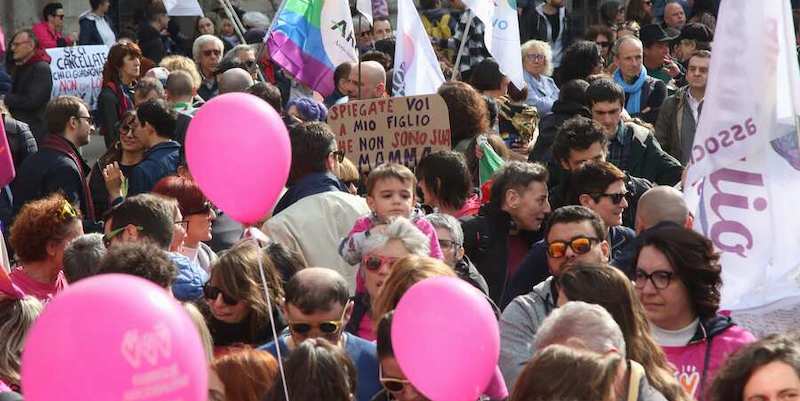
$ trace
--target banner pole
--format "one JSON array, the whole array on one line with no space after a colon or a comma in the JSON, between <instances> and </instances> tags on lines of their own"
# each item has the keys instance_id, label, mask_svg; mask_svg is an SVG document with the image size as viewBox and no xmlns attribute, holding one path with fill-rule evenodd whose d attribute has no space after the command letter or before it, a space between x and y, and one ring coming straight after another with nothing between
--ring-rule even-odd
<instances>
[{"instance_id":1,"label":"banner pole","mask_svg":"<svg viewBox=\"0 0 800 401\"><path fill-rule=\"evenodd\" d=\"M461 74L460 67L460 63L464 47L469 38L469 33L472 23L474 16L471 9L467 9L468 16L468 20L463 34L461 40L456 59L453 73L451 77L451 81L456 80L457 76L459 79Z\"/></svg>"}]
</instances>

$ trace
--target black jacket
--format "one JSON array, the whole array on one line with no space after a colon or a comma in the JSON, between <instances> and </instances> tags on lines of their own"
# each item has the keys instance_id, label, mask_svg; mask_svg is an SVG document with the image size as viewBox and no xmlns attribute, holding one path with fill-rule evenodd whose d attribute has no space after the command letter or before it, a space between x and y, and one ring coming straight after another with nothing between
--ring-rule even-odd
<instances>
[{"instance_id":1,"label":"black jacket","mask_svg":"<svg viewBox=\"0 0 800 401\"><path fill-rule=\"evenodd\" d=\"M508 240L509 234L513 227L513 223L509 214L503 211L497 210L490 204L481 208L479 215L462 220L462 227L464 234L464 246L466 255L475 263L478 271L487 281L490 298L499 305L504 298L509 279L507 266L508 252ZM541 232L520 231L517 235L525 241L529 246L541 238Z\"/></svg>"},{"instance_id":2,"label":"black jacket","mask_svg":"<svg viewBox=\"0 0 800 401\"><path fill-rule=\"evenodd\" d=\"M97 28L96 21L87 15L85 15L79 19L79 33L78 44L82 46L85 45L103 45L104 41ZM100 17L94 16L94 18L105 18L108 22L108 17Z\"/></svg>"},{"instance_id":3,"label":"black jacket","mask_svg":"<svg viewBox=\"0 0 800 401\"><path fill-rule=\"evenodd\" d=\"M641 89L640 105L640 110L648 110L642 113L632 114L631 117L637 117L651 124L655 124L658 118L660 109L667 97L667 88L665 83L659 79L648 76L646 81ZM624 97L627 105L628 95L627 92Z\"/></svg>"},{"instance_id":4,"label":"black jacket","mask_svg":"<svg viewBox=\"0 0 800 401\"><path fill-rule=\"evenodd\" d=\"M529 40L534 39L552 43L552 39L548 33L548 25L547 18L540 13L538 7L529 7L524 10L522 15L518 17L521 43L525 43ZM572 43L573 39L579 31L573 24L569 15L565 15L564 23L561 27L563 44L562 49L564 50Z\"/></svg>"},{"instance_id":5,"label":"black jacket","mask_svg":"<svg viewBox=\"0 0 800 401\"><path fill-rule=\"evenodd\" d=\"M20 208L29 201L41 198L54 192L61 191L71 203L80 204L81 211L84 216L88 216L88 206L87 197L84 191L83 180L86 178L81 176L80 171L89 172L89 166L81 159L81 168L66 154L49 148L42 148L37 153L30 156L24 161L12 185L12 192L14 196L14 205L15 215L19 212ZM53 136L65 142L77 153L78 149L71 142L60 136Z\"/></svg>"},{"instance_id":6,"label":"black jacket","mask_svg":"<svg viewBox=\"0 0 800 401\"><path fill-rule=\"evenodd\" d=\"M0 115L3 121L5 131L11 153L14 166L18 172L22 164L27 157L37 152L38 148L37 143L28 125L15 119L8 115Z\"/></svg>"},{"instance_id":7,"label":"black jacket","mask_svg":"<svg viewBox=\"0 0 800 401\"><path fill-rule=\"evenodd\" d=\"M36 140L40 144L46 132L45 115L45 108L50 99L52 90L52 77L49 62L49 58L43 50L37 50L36 54L24 65L16 66L11 72L13 82L11 91L3 100L14 118L28 124Z\"/></svg>"},{"instance_id":8,"label":"black jacket","mask_svg":"<svg viewBox=\"0 0 800 401\"><path fill-rule=\"evenodd\" d=\"M151 25L145 21L139 25L138 34L139 45L143 56L153 61L157 65L166 54L166 50L160 33Z\"/></svg>"}]
</instances>

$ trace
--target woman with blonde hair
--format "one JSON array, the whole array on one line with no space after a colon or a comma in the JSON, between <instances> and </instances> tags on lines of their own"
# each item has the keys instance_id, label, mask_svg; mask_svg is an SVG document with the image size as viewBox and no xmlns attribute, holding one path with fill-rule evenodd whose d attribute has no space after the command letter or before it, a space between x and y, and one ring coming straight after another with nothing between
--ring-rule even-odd
<instances>
[{"instance_id":1,"label":"woman with blonde hair","mask_svg":"<svg viewBox=\"0 0 800 401\"><path fill-rule=\"evenodd\" d=\"M348 158L344 158L341 162L337 164L335 174L345 186L350 194L358 195L358 190L360 186L360 175L357 168Z\"/></svg>"},{"instance_id":2,"label":"woman with blonde hair","mask_svg":"<svg viewBox=\"0 0 800 401\"><path fill-rule=\"evenodd\" d=\"M550 46L547 42L536 40L528 40L521 47L524 71L524 77L528 87L526 104L536 107L539 115L543 116L547 114L551 111L553 104L559 98L559 89L551 76L553 72L552 57L552 52Z\"/></svg>"},{"instance_id":3,"label":"woman with blonde hair","mask_svg":"<svg viewBox=\"0 0 800 401\"><path fill-rule=\"evenodd\" d=\"M526 366L519 377L508 401L551 400L559 400L612 401L618 399L615 386L623 359L619 353L611 353L601 354L584 349L555 344L547 347L537 353Z\"/></svg>"},{"instance_id":4,"label":"woman with blonde hair","mask_svg":"<svg viewBox=\"0 0 800 401\"><path fill-rule=\"evenodd\" d=\"M221 255L212 268L210 280L204 285L204 297L208 306L207 321L216 349L237 344L256 346L267 343L273 338L270 322L270 313L276 324L278 333L286 326L278 310L283 301L283 291L281 278L270 259L263 250L249 240L236 245ZM262 271L266 279L268 287L270 310L261 279ZM261 271L259 271L259 258L261 258Z\"/></svg>"},{"instance_id":5,"label":"woman with blonde hair","mask_svg":"<svg viewBox=\"0 0 800 401\"><path fill-rule=\"evenodd\" d=\"M244 347L232 351L217 358L213 363L212 368L224 385L226 401L262 401L278 381L278 363L273 355L265 351Z\"/></svg>"},{"instance_id":6,"label":"woman with blonde hair","mask_svg":"<svg viewBox=\"0 0 800 401\"><path fill-rule=\"evenodd\" d=\"M675 378L673 369L668 362L665 354L652 337L644 308L640 302L633 284L620 270L604 264L579 263L566 268L558 277L558 306L570 301L581 301L602 306L610 313L622 331L626 347L625 354L627 359L637 362L643 366L648 382L669 401L687 401L691 399Z\"/></svg>"},{"instance_id":7,"label":"woman with blonde hair","mask_svg":"<svg viewBox=\"0 0 800 401\"><path fill-rule=\"evenodd\" d=\"M18 392L20 391L20 379L21 355L26 334L43 308L41 302L33 297L28 296L20 299L0 299L0 389L5 385Z\"/></svg>"}]
</instances>

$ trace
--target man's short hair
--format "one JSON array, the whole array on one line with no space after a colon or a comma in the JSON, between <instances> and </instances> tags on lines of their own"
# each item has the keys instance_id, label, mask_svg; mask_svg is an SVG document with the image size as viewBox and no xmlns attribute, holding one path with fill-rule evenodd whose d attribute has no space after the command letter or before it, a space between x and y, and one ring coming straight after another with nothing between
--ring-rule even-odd
<instances>
[{"instance_id":1,"label":"man's short hair","mask_svg":"<svg viewBox=\"0 0 800 401\"><path fill-rule=\"evenodd\" d=\"M249 72L244 68L232 68L220 74L217 78L219 82L219 90L220 94L239 92L245 92L249 87L253 85L253 79Z\"/></svg>"},{"instance_id":2,"label":"man's short hair","mask_svg":"<svg viewBox=\"0 0 800 401\"><path fill-rule=\"evenodd\" d=\"M96 10L104 3L111 0L89 0L91 10Z\"/></svg>"},{"instance_id":3,"label":"man's short hair","mask_svg":"<svg viewBox=\"0 0 800 401\"><path fill-rule=\"evenodd\" d=\"M607 237L607 230L605 225L600 216L592 210L582 206L574 205L567 205L553 211L548 220L546 226L544 236L545 241L546 241L553 226L558 224L581 223L585 221L590 223L595 232L596 237L603 240Z\"/></svg>"},{"instance_id":4,"label":"man's short hair","mask_svg":"<svg viewBox=\"0 0 800 401\"><path fill-rule=\"evenodd\" d=\"M23 28L23 29L17 30L13 35L11 39L11 43L12 42L21 34L25 33L32 42L35 48L38 48L40 43L38 39L31 28Z\"/></svg>"},{"instance_id":5,"label":"man's short hair","mask_svg":"<svg viewBox=\"0 0 800 401\"><path fill-rule=\"evenodd\" d=\"M103 235L99 233L85 234L71 241L64 250L63 261L63 268L66 278L69 283L73 283L80 280L97 274L100 268L100 262L107 252L103 242Z\"/></svg>"},{"instance_id":6,"label":"man's short hair","mask_svg":"<svg viewBox=\"0 0 800 401\"><path fill-rule=\"evenodd\" d=\"M546 185L548 178L548 171L544 166L538 163L534 163L517 161L509 161L500 170L495 173L494 180L491 191L491 199L490 204L497 210L501 209L505 200L505 195L507 191L512 189L521 190L526 189L530 183L535 181Z\"/></svg>"},{"instance_id":7,"label":"man's short hair","mask_svg":"<svg viewBox=\"0 0 800 401\"><path fill-rule=\"evenodd\" d=\"M424 182L429 191L442 203L452 208L461 209L470 195L473 187L470 172L463 154L459 152L447 150L434 152L426 156L419 161L415 173L419 182Z\"/></svg>"},{"instance_id":8,"label":"man's short hair","mask_svg":"<svg viewBox=\"0 0 800 401\"><path fill-rule=\"evenodd\" d=\"M88 110L88 108L81 98L75 96L63 95L50 100L47 105L45 113L47 125L48 133L61 135L65 132L67 125L71 118L76 117L80 117L80 106L83 105Z\"/></svg>"},{"instance_id":9,"label":"man's short hair","mask_svg":"<svg viewBox=\"0 0 800 401\"><path fill-rule=\"evenodd\" d=\"M158 98L164 98L165 94L164 87L160 79L153 77L145 77L138 80L136 87L136 93L143 97L148 95L152 92L156 92Z\"/></svg>"},{"instance_id":10,"label":"man's short hair","mask_svg":"<svg viewBox=\"0 0 800 401\"><path fill-rule=\"evenodd\" d=\"M276 86L266 82L258 82L247 89L247 92L262 99L275 109L279 114L283 112L281 92Z\"/></svg>"},{"instance_id":11,"label":"man's short hair","mask_svg":"<svg viewBox=\"0 0 800 401\"><path fill-rule=\"evenodd\" d=\"M586 93L589 106L591 107L595 104L601 102L619 102L621 106L625 104L625 96L623 88L619 84L608 78L602 78L592 82L587 89L587 93Z\"/></svg>"},{"instance_id":12,"label":"man's short hair","mask_svg":"<svg viewBox=\"0 0 800 401\"><path fill-rule=\"evenodd\" d=\"M43 21L47 21L48 16L55 16L58 9L64 9L63 5L59 2L52 2L45 5L42 12L43 20Z\"/></svg>"},{"instance_id":13,"label":"man's short hair","mask_svg":"<svg viewBox=\"0 0 800 401\"><path fill-rule=\"evenodd\" d=\"M334 71L334 85L338 85L339 81L343 79L348 79L353 65L349 62L344 62L338 65Z\"/></svg>"},{"instance_id":14,"label":"man's short hair","mask_svg":"<svg viewBox=\"0 0 800 401\"><path fill-rule=\"evenodd\" d=\"M140 236L146 238L162 249L167 250L172 242L174 222L173 211L168 203L158 196L151 194L139 194L125 199L121 204L117 206L110 212L111 224L111 231L129 225L143 227L139 232Z\"/></svg>"},{"instance_id":15,"label":"man's short hair","mask_svg":"<svg viewBox=\"0 0 800 401\"><path fill-rule=\"evenodd\" d=\"M332 303L337 303L343 306L348 304L349 298L349 292L346 280L333 270L334 274L328 276L330 280L323 280L318 277L311 279L306 278L307 274L295 274L287 283L284 289L285 293L285 303L290 304L296 307L305 314L312 314L319 311L322 312L329 311Z\"/></svg>"},{"instance_id":16,"label":"man's short hair","mask_svg":"<svg viewBox=\"0 0 800 401\"><path fill-rule=\"evenodd\" d=\"M571 195L569 198L572 204L580 204L579 199L580 195L587 194L596 202L603 196L609 186L615 182L625 180L626 176L622 171L610 162L591 160L583 164L571 173L569 191Z\"/></svg>"},{"instance_id":17,"label":"man's short hair","mask_svg":"<svg viewBox=\"0 0 800 401\"><path fill-rule=\"evenodd\" d=\"M111 273L127 274L145 279L165 289L169 289L177 276L177 269L174 263L168 256L165 251L152 244L144 243L126 243L117 245L110 249L101 262L100 273L106 274Z\"/></svg>"},{"instance_id":18,"label":"man's short hair","mask_svg":"<svg viewBox=\"0 0 800 401\"><path fill-rule=\"evenodd\" d=\"M170 96L171 97L191 97L193 94L193 80L190 74L185 71L179 70L169 72L166 82L166 89Z\"/></svg>"},{"instance_id":19,"label":"man's short hair","mask_svg":"<svg viewBox=\"0 0 800 401\"><path fill-rule=\"evenodd\" d=\"M696 57L701 58L711 58L711 52L708 50L695 50L687 60L687 67L691 60L691 59Z\"/></svg>"},{"instance_id":20,"label":"man's short hair","mask_svg":"<svg viewBox=\"0 0 800 401\"><path fill-rule=\"evenodd\" d=\"M158 136L171 139L175 137L175 132L177 116L175 111L169 107L163 99L152 99L143 103L137 107L137 117L141 125L148 123L154 128Z\"/></svg>"},{"instance_id":21,"label":"man's short hair","mask_svg":"<svg viewBox=\"0 0 800 401\"><path fill-rule=\"evenodd\" d=\"M234 47L225 53L221 61L232 61L241 63L243 61L239 57L239 53L247 51L256 53L253 45L247 44L239 44Z\"/></svg>"},{"instance_id":22,"label":"man's short hair","mask_svg":"<svg viewBox=\"0 0 800 401\"><path fill-rule=\"evenodd\" d=\"M305 176L312 173L327 172L326 161L327 156L336 148L335 137L329 126L325 123L321 122L304 122L291 128L290 135L291 147L293 155L303 155L303 157L293 157L291 161L291 168L289 181L292 182Z\"/></svg>"},{"instance_id":23,"label":"man's short hair","mask_svg":"<svg viewBox=\"0 0 800 401\"><path fill-rule=\"evenodd\" d=\"M553 159L559 163L569 161L571 151L583 151L589 149L594 143L600 143L603 149L607 149L608 140L601 125L589 118L581 116L576 116L566 121L558 130L552 146Z\"/></svg>"},{"instance_id":24,"label":"man's short hair","mask_svg":"<svg viewBox=\"0 0 800 401\"><path fill-rule=\"evenodd\" d=\"M557 344L570 346L570 340L578 340L578 343L592 351L604 354L615 348L624 359L626 352L626 344L622 331L610 313L600 305L586 303L579 301L573 301L553 310L542 323L535 337L535 349L540 350L550 345Z\"/></svg>"},{"instance_id":25,"label":"man's short hair","mask_svg":"<svg viewBox=\"0 0 800 401\"><path fill-rule=\"evenodd\" d=\"M458 246L462 246L464 242L464 236L461 224L456 218L450 215L441 213L434 213L426 216L426 218L435 228L446 229L450 234L453 240Z\"/></svg>"},{"instance_id":26,"label":"man's short hair","mask_svg":"<svg viewBox=\"0 0 800 401\"><path fill-rule=\"evenodd\" d=\"M564 102L568 102L580 104L588 107L588 101L586 96L586 92L589 86L588 82L582 79L574 79L565 83L561 88L559 92L559 101Z\"/></svg>"}]
</instances>

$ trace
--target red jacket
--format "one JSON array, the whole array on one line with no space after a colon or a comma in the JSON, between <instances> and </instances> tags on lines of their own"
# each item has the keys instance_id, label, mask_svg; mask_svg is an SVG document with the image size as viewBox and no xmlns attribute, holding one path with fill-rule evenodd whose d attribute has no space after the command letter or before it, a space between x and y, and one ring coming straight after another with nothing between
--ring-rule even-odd
<instances>
[{"instance_id":1,"label":"red jacket","mask_svg":"<svg viewBox=\"0 0 800 401\"><path fill-rule=\"evenodd\" d=\"M32 30L39 42L39 48L46 49L58 47L58 41L62 38L65 42L66 46L70 46L73 44L73 40L70 36L64 37L62 33L52 30L46 21L44 21L33 25Z\"/></svg>"}]
</instances>

